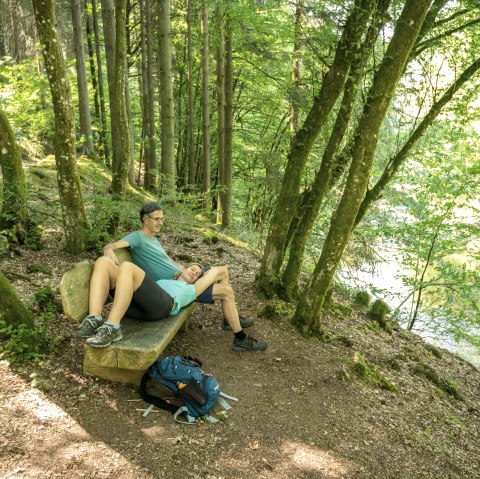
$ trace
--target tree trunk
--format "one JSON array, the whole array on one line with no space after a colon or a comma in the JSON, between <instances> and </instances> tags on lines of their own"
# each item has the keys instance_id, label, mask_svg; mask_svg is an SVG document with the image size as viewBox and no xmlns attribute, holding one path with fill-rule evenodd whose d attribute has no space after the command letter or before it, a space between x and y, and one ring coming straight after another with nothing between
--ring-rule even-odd
<instances>
[{"instance_id":1,"label":"tree trunk","mask_svg":"<svg viewBox=\"0 0 480 479\"><path fill-rule=\"evenodd\" d=\"M11 230L16 240L21 244L23 244L28 231L29 219L27 204L27 192L25 176L20 149L17 144L15 136L4 111L0 108L0 164L3 181L3 189L2 208L0 214L0 229L6 229Z\"/></svg>"},{"instance_id":2,"label":"tree trunk","mask_svg":"<svg viewBox=\"0 0 480 479\"><path fill-rule=\"evenodd\" d=\"M58 185L66 239L66 248L69 253L77 254L85 250L84 234L89 226L84 207L80 181L76 165L75 123L70 87L67 77L59 39L55 27L56 23L53 0L33 0L36 23L51 92L54 110L55 122L55 138L54 143Z\"/></svg>"},{"instance_id":3,"label":"tree trunk","mask_svg":"<svg viewBox=\"0 0 480 479\"><path fill-rule=\"evenodd\" d=\"M90 156L94 153L89 102L87 77L86 72L84 45L82 14L80 0L71 0L72 18L73 22L76 65L79 105L80 129L82 139L81 146L82 152Z\"/></svg>"},{"instance_id":4,"label":"tree trunk","mask_svg":"<svg viewBox=\"0 0 480 479\"><path fill-rule=\"evenodd\" d=\"M223 2L218 2L216 10L216 14L218 26L216 57L216 85L217 107L217 185L218 192L217 197L217 218L216 222L219 226L223 224L224 201L225 195L224 184L225 140L225 66L224 55L225 51L224 18L224 13Z\"/></svg>"},{"instance_id":5,"label":"tree trunk","mask_svg":"<svg viewBox=\"0 0 480 479\"><path fill-rule=\"evenodd\" d=\"M211 205L210 192L211 180L210 141L210 116L209 91L209 49L208 44L209 40L208 29L208 16L206 0L202 0L202 11L201 15L202 33L202 51L201 55L202 65L202 132L203 160L202 164L203 168L203 179L202 183L203 203L203 208L208 211Z\"/></svg>"},{"instance_id":6,"label":"tree trunk","mask_svg":"<svg viewBox=\"0 0 480 479\"><path fill-rule=\"evenodd\" d=\"M271 220L260 270L259 285L268 294L270 283L275 282L283 261L285 242L291 220L296 211L299 195L299 188L307 158L319 133L325 124L328 116L344 86L350 66L350 54L362 37L366 28L367 20L375 6L376 0L356 0L347 20L340 40L338 44L333 62L324 78L320 92L316 97L303 125L298 132L291 146L279 196L276 208Z\"/></svg>"},{"instance_id":7,"label":"tree trunk","mask_svg":"<svg viewBox=\"0 0 480 479\"><path fill-rule=\"evenodd\" d=\"M175 169L174 144L174 104L173 91L172 58L170 32L171 28L170 19L170 0L159 0L158 37L159 35L159 66L160 88L161 120L161 162L162 184L162 194L172 196L175 192L175 179L176 173Z\"/></svg>"},{"instance_id":8,"label":"tree trunk","mask_svg":"<svg viewBox=\"0 0 480 479\"><path fill-rule=\"evenodd\" d=\"M390 0L385 0L380 2L378 11L374 13L371 24L367 32L364 42L354 51L350 71L346 82L343 96L336 120L323 155L321 165L316 175L311 189L306 193L302 207L299 211L300 218L296 225L294 233L287 238L286 250L291 244L295 246L290 249L287 265L283 273L280 294L284 299L291 300L298 297L298 284L303 264L305 247L323 202L334 183L331 180L333 173L339 162L337 158L340 146L346 134L357 95L359 85L364 75L367 61L371 54L373 46L386 21Z\"/></svg>"},{"instance_id":9,"label":"tree trunk","mask_svg":"<svg viewBox=\"0 0 480 479\"><path fill-rule=\"evenodd\" d=\"M131 142L131 130L128 116L126 92L127 86L127 65L126 56L127 52L126 37L126 8L127 0L116 0L115 15L116 24L115 33L116 38L115 61L115 84L114 88L115 94L114 102L119 134L119 155L118 162L113 164L112 175L112 192L115 197L122 199L125 197L127 182L133 150Z\"/></svg>"},{"instance_id":10,"label":"tree trunk","mask_svg":"<svg viewBox=\"0 0 480 479\"><path fill-rule=\"evenodd\" d=\"M222 230L231 225L232 209L232 172L233 150L233 50L232 44L233 42L232 35L233 35L229 16L227 16L225 32L225 119L224 152L223 186L222 201L223 216L222 219Z\"/></svg>"},{"instance_id":11,"label":"tree trunk","mask_svg":"<svg viewBox=\"0 0 480 479\"><path fill-rule=\"evenodd\" d=\"M290 121L291 144L293 144L293 140L299 128L299 121L300 107L299 107L301 91L300 92L301 72L300 47L300 37L302 30L302 22L305 14L304 7L304 0L297 0L295 7L294 39L293 46L292 79L292 89L290 102L291 106Z\"/></svg>"},{"instance_id":12,"label":"tree trunk","mask_svg":"<svg viewBox=\"0 0 480 479\"><path fill-rule=\"evenodd\" d=\"M143 98L144 142L144 162L145 166L144 187L147 191L156 191L156 179L157 173L155 130L153 72L152 32L151 23L152 8L151 7L151 0L141 0L140 5L142 9L144 3L144 14L141 13L141 20L144 32L142 44L142 60Z\"/></svg>"},{"instance_id":13,"label":"tree trunk","mask_svg":"<svg viewBox=\"0 0 480 479\"><path fill-rule=\"evenodd\" d=\"M320 315L325 298L342 255L351 235L355 219L366 190L373 163L380 128L409 55L413 47L432 0L407 0L383 60L373 80L362 116L356 131L352 154L352 160L344 192L337 208L332 217L330 228L320 257L308 286L301 298L295 312L293 320L304 331L309 330L322 333L322 326Z\"/></svg>"},{"instance_id":14,"label":"tree trunk","mask_svg":"<svg viewBox=\"0 0 480 479\"><path fill-rule=\"evenodd\" d=\"M105 50L105 56L107 68L107 77L109 96L111 134L112 156L112 170L118 169L117 165L120 161L120 155L119 124L117 120L115 86L115 47L116 43L115 10L113 0L101 0L103 27Z\"/></svg>"},{"instance_id":15,"label":"tree trunk","mask_svg":"<svg viewBox=\"0 0 480 479\"><path fill-rule=\"evenodd\" d=\"M100 108L98 87L97 80L96 66L94 44L93 24L92 17L88 11L88 4L86 0L85 1L85 18L87 46L89 68L90 70L90 76L93 92L94 100L95 118L97 122L100 120ZM100 144L99 150L103 149ZM104 155L99 154L100 157Z\"/></svg>"},{"instance_id":16,"label":"tree trunk","mask_svg":"<svg viewBox=\"0 0 480 479\"><path fill-rule=\"evenodd\" d=\"M22 302L15 290L3 273L4 272L0 271L0 321L5 321L6 324L15 327L22 325L24 325L29 328L33 328L34 325L33 318L30 312Z\"/></svg>"},{"instance_id":17,"label":"tree trunk","mask_svg":"<svg viewBox=\"0 0 480 479\"><path fill-rule=\"evenodd\" d=\"M103 151L102 151L105 163L110 166L110 154L107 139L107 119L105 103L105 95L103 81L103 72L101 55L100 50L100 37L98 21L97 8L96 0L91 0L92 12L93 28L95 44L95 52L98 90L100 107L101 121L100 137Z\"/></svg>"},{"instance_id":18,"label":"tree trunk","mask_svg":"<svg viewBox=\"0 0 480 479\"><path fill-rule=\"evenodd\" d=\"M195 122L194 99L193 70L192 47L192 32L193 0L188 0L187 7L187 39L188 85L188 173L188 182L192 190L196 182L195 139Z\"/></svg>"}]
</instances>

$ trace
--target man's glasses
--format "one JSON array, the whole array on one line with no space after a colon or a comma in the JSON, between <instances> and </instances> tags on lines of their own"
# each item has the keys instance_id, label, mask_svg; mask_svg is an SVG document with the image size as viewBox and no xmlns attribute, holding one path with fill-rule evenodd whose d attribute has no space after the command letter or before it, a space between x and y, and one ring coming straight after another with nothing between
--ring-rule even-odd
<instances>
[{"instance_id":1,"label":"man's glasses","mask_svg":"<svg viewBox=\"0 0 480 479\"><path fill-rule=\"evenodd\" d=\"M154 217L149 215L148 217L158 223L159 223L163 222L165 218L163 217Z\"/></svg>"}]
</instances>

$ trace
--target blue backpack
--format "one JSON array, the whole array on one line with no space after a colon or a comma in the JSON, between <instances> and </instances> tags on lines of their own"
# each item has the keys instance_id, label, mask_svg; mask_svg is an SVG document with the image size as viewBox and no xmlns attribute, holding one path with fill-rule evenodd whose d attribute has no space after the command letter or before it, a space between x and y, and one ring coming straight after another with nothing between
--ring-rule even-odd
<instances>
[{"instance_id":1,"label":"blue backpack","mask_svg":"<svg viewBox=\"0 0 480 479\"><path fill-rule=\"evenodd\" d=\"M210 422L215 423L219 420L209 414L218 402L226 410L232 408L223 398L227 398L236 401L238 400L221 392L220 387L214 376L204 373L201 367L201 362L192 358L179 356L171 356L163 358L158 358L150 367L143 377L140 386L140 394L145 401L151 403L150 410L154 406L174 412L174 419L179 422L194 423L197 418L204 417ZM157 381L173 391L180 400L180 407L156 396L147 393L147 384L149 380ZM181 420L182 414L185 420Z\"/></svg>"}]
</instances>

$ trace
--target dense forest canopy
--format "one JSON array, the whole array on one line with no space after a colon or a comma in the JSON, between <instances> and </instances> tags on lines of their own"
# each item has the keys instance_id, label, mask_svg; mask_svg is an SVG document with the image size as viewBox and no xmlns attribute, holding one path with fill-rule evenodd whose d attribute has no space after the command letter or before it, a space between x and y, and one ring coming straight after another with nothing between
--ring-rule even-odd
<instances>
[{"instance_id":1,"label":"dense forest canopy","mask_svg":"<svg viewBox=\"0 0 480 479\"><path fill-rule=\"evenodd\" d=\"M328 302L333 284L350 270L362 268L394 255L403 268L406 293L397 303L410 306L402 321L412 329L421 315L440 319L443 328L478 345L478 177L480 165L478 150L480 96L478 88L480 3L476 0L385 0L317 1L243 0L238 2L195 0L43 0L0 0L0 155L3 183L2 228L10 241L22 243L43 233L35 220L41 216L35 198L29 198L23 170L50 155L55 155L62 227L67 250L75 254L96 246L119 228L129 195L128 185L143 188L168 203L187 202L217 222L219 227L250 242L264 251L257 286L267 297L276 295L297 305L292 320L306 333L322 335L322 310ZM77 163L83 154L112 173L111 189L99 225L97 205L85 204Z\"/></svg>"}]
</instances>

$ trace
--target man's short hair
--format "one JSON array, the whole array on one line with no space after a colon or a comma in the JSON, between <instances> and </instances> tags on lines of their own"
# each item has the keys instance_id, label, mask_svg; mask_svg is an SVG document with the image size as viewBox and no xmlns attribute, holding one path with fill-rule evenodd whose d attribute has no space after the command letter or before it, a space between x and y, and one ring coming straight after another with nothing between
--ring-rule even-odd
<instances>
[{"instance_id":1,"label":"man's short hair","mask_svg":"<svg viewBox=\"0 0 480 479\"><path fill-rule=\"evenodd\" d=\"M160 203L156 202L151 202L144 204L140 210L140 219L142 223L145 215L149 215L155 211L164 211L163 207Z\"/></svg>"}]
</instances>

